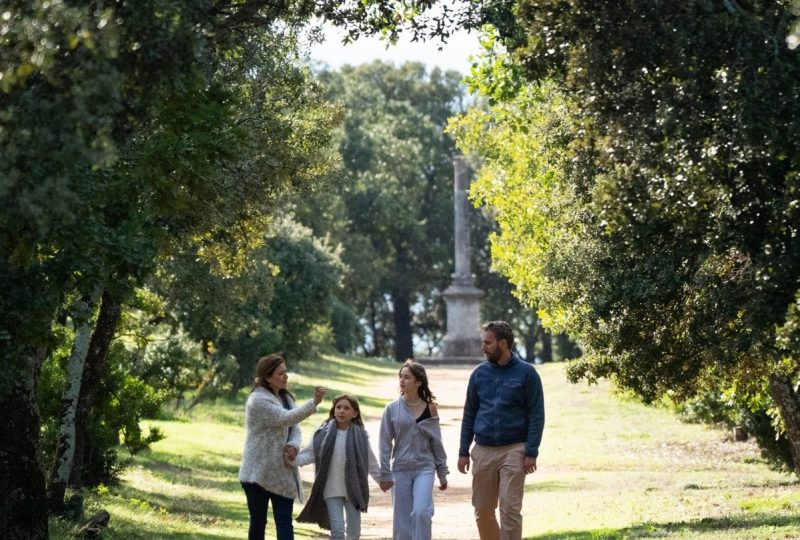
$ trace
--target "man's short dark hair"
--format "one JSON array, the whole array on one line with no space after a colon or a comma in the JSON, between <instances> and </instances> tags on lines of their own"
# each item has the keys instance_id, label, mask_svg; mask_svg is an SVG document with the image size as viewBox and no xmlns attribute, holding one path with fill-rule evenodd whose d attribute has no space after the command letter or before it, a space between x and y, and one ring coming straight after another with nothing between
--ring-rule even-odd
<instances>
[{"instance_id":1,"label":"man's short dark hair","mask_svg":"<svg viewBox=\"0 0 800 540\"><path fill-rule=\"evenodd\" d=\"M504 321L492 321L485 323L482 327L483 330L492 332L497 340L505 339L510 349L514 349L514 339L513 330L510 324Z\"/></svg>"}]
</instances>

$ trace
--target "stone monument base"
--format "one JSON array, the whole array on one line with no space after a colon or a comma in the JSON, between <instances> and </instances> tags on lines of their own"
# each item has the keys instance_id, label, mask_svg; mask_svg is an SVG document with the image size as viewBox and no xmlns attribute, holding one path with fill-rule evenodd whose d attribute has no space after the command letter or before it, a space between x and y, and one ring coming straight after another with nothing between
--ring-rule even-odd
<instances>
[{"instance_id":1,"label":"stone monument base","mask_svg":"<svg viewBox=\"0 0 800 540\"><path fill-rule=\"evenodd\" d=\"M468 357L483 358L482 349L481 338L476 335L462 336L458 336L446 335L442 342L442 351L441 353L443 357Z\"/></svg>"}]
</instances>

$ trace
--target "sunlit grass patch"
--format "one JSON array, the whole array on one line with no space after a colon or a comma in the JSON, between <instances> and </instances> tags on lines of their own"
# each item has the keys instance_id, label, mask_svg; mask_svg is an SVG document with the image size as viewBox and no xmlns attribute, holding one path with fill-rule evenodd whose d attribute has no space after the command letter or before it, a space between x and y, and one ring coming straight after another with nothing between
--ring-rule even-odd
<instances>
[{"instance_id":1,"label":"sunlit grass patch","mask_svg":"<svg viewBox=\"0 0 800 540\"><path fill-rule=\"evenodd\" d=\"M769 497L761 495L743 499L740 503L741 509L750 512L789 511L800 513L800 493L796 492L792 492L784 495Z\"/></svg>"}]
</instances>

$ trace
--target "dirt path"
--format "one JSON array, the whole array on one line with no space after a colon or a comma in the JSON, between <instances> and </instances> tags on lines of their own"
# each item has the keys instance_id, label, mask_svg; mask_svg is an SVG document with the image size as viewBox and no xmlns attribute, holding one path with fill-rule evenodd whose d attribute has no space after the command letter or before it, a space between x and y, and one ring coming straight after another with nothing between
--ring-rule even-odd
<instances>
[{"instance_id":1,"label":"dirt path","mask_svg":"<svg viewBox=\"0 0 800 540\"><path fill-rule=\"evenodd\" d=\"M434 492L435 514L433 520L433 537L437 539L453 539L466 540L478 538L472 512L471 499L471 476L458 473L457 464L461 417L468 378L472 367L427 367L431 388L437 399L445 449L448 455L448 465L450 472L448 479L448 489L442 492L438 490L438 482ZM362 519L362 539L383 539L392 537L392 520L391 499L388 493L383 493L371 482L371 495L369 512ZM397 379L383 380L378 388L380 395L393 396L398 394ZM366 424L371 437L373 446L377 456L377 438L379 431L380 418L368 418Z\"/></svg>"}]
</instances>

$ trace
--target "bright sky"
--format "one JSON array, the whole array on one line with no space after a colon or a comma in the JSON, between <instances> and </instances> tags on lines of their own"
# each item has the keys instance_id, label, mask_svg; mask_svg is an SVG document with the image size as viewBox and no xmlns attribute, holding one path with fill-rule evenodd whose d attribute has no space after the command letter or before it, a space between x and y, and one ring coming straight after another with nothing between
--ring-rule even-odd
<instances>
[{"instance_id":1,"label":"bright sky","mask_svg":"<svg viewBox=\"0 0 800 540\"><path fill-rule=\"evenodd\" d=\"M437 66L443 69L452 69L467 75L470 67L469 56L477 54L480 48L477 32L467 33L462 31L452 36L448 42L438 51L439 42L412 42L402 36L396 45L387 47L386 43L375 37L363 37L348 45L342 45L342 31L332 27L327 27L325 32L326 38L325 42L311 47L311 62L321 62L333 68L338 68L345 64L358 65L379 59L400 64L407 61L420 61L431 67Z\"/></svg>"}]
</instances>

